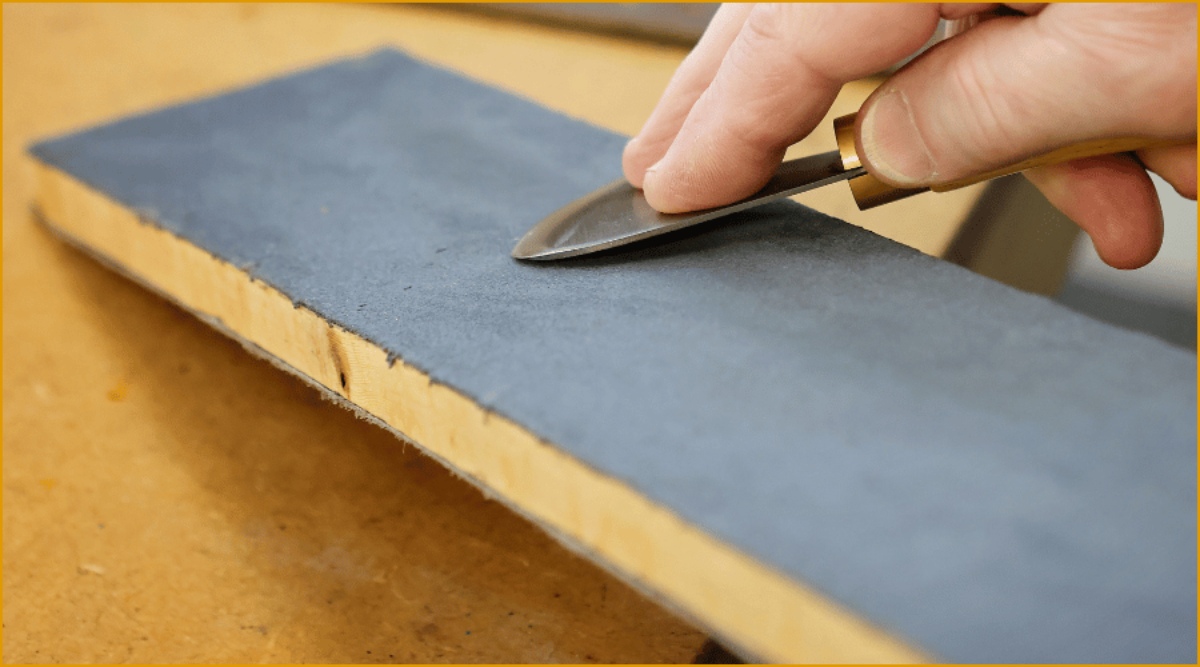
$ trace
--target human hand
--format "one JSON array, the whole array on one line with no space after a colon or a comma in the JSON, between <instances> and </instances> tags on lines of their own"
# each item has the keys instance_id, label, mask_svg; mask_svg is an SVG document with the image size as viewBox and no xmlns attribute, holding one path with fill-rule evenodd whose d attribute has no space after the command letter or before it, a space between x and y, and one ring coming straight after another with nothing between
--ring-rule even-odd
<instances>
[{"instance_id":1,"label":"human hand","mask_svg":"<svg viewBox=\"0 0 1200 667\"><path fill-rule=\"evenodd\" d=\"M1138 268L1154 258L1162 242L1162 212L1147 169L1160 175L1185 197L1196 199L1196 105L1197 9L1193 4L1080 5L1011 4L1009 16L996 16L926 52L893 76L863 104L857 128L859 154L870 172L892 185L911 188L949 182L1002 167L1068 144L1105 137L1136 136L1184 141L1186 145L1083 159L1024 172L1049 200L1088 233L1102 259L1117 268ZM624 175L661 212L680 212L722 205L750 195L766 183L789 146L810 133L827 112L843 83L881 71L917 51L934 33L939 17L953 19L995 11L995 4L732 4L722 6L697 46L679 68L641 132L625 146Z\"/></svg>"}]
</instances>

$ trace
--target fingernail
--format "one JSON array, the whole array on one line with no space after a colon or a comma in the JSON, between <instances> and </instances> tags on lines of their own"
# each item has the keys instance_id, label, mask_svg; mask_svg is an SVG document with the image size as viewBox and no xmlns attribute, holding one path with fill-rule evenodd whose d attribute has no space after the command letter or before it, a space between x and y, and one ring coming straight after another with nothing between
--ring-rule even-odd
<instances>
[{"instance_id":1,"label":"fingernail","mask_svg":"<svg viewBox=\"0 0 1200 667\"><path fill-rule=\"evenodd\" d=\"M648 168L646 170L643 177L643 182L649 181L652 176L656 175L659 168L665 158L663 158L656 162Z\"/></svg>"},{"instance_id":2,"label":"fingernail","mask_svg":"<svg viewBox=\"0 0 1200 667\"><path fill-rule=\"evenodd\" d=\"M861 137L863 150L876 174L901 186L918 186L930 184L936 177L935 165L930 152L917 129L912 111L903 92L893 89L882 94L871 104L861 122Z\"/></svg>"},{"instance_id":3,"label":"fingernail","mask_svg":"<svg viewBox=\"0 0 1200 667\"><path fill-rule=\"evenodd\" d=\"M681 212L666 209L664 199L666 195L666 189L657 185L657 181L659 178L659 170L663 164L666 158L664 157L647 169L644 176L643 181L642 188L646 195L647 201L652 207L661 212Z\"/></svg>"}]
</instances>

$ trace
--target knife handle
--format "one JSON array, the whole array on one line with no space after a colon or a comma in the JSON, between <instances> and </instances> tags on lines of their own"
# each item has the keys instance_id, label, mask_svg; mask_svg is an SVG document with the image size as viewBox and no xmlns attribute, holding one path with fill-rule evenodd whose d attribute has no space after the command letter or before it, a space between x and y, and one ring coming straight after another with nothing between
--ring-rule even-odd
<instances>
[{"instance_id":1,"label":"knife handle","mask_svg":"<svg viewBox=\"0 0 1200 667\"><path fill-rule=\"evenodd\" d=\"M885 183L869 173L853 178L848 181L856 203L860 210L865 210L931 190L935 192L946 192L1036 167L1052 165L1082 158L1181 144L1176 140L1141 137L1119 137L1086 141L1070 145L982 174L926 188L908 189L894 187ZM835 134L844 169L849 170L862 166L855 143L855 122L858 114L851 114L834 119Z\"/></svg>"}]
</instances>

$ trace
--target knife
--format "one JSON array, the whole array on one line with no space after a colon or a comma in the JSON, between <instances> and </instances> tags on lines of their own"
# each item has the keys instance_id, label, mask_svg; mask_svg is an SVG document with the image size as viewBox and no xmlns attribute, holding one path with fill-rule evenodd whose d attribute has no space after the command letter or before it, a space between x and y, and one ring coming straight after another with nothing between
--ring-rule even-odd
<instances>
[{"instance_id":1,"label":"knife","mask_svg":"<svg viewBox=\"0 0 1200 667\"><path fill-rule=\"evenodd\" d=\"M1081 158L1170 145L1178 142L1140 137L1124 137L1095 140L1074 144L983 174L929 188L903 189L890 186L867 172L857 154L854 126L857 114L851 114L834 120L837 150L783 162L765 186L748 197L728 205L689 213L667 214L658 212L647 203L641 190L620 179L554 212L529 230L511 252L515 259L544 261L563 259L602 251L678 230L840 181L847 181L859 210L865 210L927 191L945 192L1035 167L1055 164Z\"/></svg>"}]
</instances>

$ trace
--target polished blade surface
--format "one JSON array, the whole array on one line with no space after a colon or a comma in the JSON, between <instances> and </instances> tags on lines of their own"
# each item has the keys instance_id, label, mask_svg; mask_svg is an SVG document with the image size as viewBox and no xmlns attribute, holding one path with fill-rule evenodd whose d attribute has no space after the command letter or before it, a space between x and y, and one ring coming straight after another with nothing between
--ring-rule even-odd
<instances>
[{"instance_id":1,"label":"polished blade surface","mask_svg":"<svg viewBox=\"0 0 1200 667\"><path fill-rule=\"evenodd\" d=\"M641 190L633 187L624 179L616 181L560 209L534 226L513 249L512 257L525 260L555 260L586 254L623 245L683 228L863 174L862 168L843 170L841 159L837 150L826 153L784 162L764 187L753 195L730 205L699 211L680 214L664 214L655 210L647 203Z\"/></svg>"}]
</instances>

